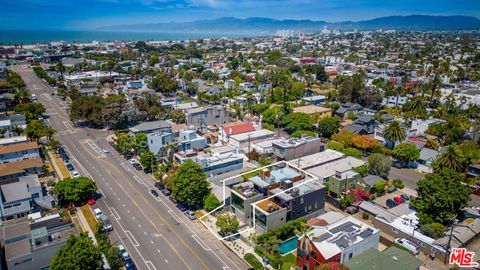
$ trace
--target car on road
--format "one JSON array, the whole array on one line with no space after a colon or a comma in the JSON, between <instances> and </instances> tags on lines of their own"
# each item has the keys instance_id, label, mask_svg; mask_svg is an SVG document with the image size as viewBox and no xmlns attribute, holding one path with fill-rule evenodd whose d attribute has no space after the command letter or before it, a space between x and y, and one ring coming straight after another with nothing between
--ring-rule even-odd
<instances>
[{"instance_id":1,"label":"car on road","mask_svg":"<svg viewBox=\"0 0 480 270\"><path fill-rule=\"evenodd\" d=\"M162 189L161 192L163 194L166 196L170 196L171 193L170 190L166 189Z\"/></svg>"},{"instance_id":2,"label":"car on road","mask_svg":"<svg viewBox=\"0 0 480 270\"><path fill-rule=\"evenodd\" d=\"M157 191L153 189L151 189L150 192L153 196L158 197L159 195Z\"/></svg>"},{"instance_id":3,"label":"car on road","mask_svg":"<svg viewBox=\"0 0 480 270\"><path fill-rule=\"evenodd\" d=\"M387 207L392 208L398 205L394 200L390 199L389 198L386 202Z\"/></svg>"},{"instance_id":4,"label":"car on road","mask_svg":"<svg viewBox=\"0 0 480 270\"><path fill-rule=\"evenodd\" d=\"M124 265L127 270L135 270L137 269L132 259L131 258L127 258L129 259L124 260Z\"/></svg>"},{"instance_id":5,"label":"car on road","mask_svg":"<svg viewBox=\"0 0 480 270\"><path fill-rule=\"evenodd\" d=\"M191 220L195 220L196 218L195 214L192 210L188 210L183 213Z\"/></svg>"},{"instance_id":6,"label":"car on road","mask_svg":"<svg viewBox=\"0 0 480 270\"><path fill-rule=\"evenodd\" d=\"M165 185L163 183L159 182L155 182L154 186L159 190L161 190L165 188Z\"/></svg>"},{"instance_id":7,"label":"car on road","mask_svg":"<svg viewBox=\"0 0 480 270\"><path fill-rule=\"evenodd\" d=\"M138 161L137 160L132 158L133 159L129 159L128 161L131 165L138 164Z\"/></svg>"},{"instance_id":8,"label":"car on road","mask_svg":"<svg viewBox=\"0 0 480 270\"><path fill-rule=\"evenodd\" d=\"M125 260L130 258L130 257L126 249L123 245L118 245L118 246L120 257L123 260L121 261L125 261Z\"/></svg>"},{"instance_id":9,"label":"car on road","mask_svg":"<svg viewBox=\"0 0 480 270\"><path fill-rule=\"evenodd\" d=\"M72 173L72 177L75 178L79 178L80 176L80 175L77 171L73 171Z\"/></svg>"},{"instance_id":10,"label":"car on road","mask_svg":"<svg viewBox=\"0 0 480 270\"><path fill-rule=\"evenodd\" d=\"M92 211L94 211L95 217L97 220L101 218L100 217L104 214L103 213L99 208L96 208Z\"/></svg>"},{"instance_id":11,"label":"car on road","mask_svg":"<svg viewBox=\"0 0 480 270\"><path fill-rule=\"evenodd\" d=\"M109 150L105 148L103 148L102 151L104 153L109 153Z\"/></svg>"}]
</instances>

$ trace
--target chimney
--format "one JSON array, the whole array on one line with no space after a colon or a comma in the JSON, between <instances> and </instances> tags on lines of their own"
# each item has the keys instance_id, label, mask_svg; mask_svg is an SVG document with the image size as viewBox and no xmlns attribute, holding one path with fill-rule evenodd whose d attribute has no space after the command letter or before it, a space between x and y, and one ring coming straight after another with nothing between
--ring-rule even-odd
<instances>
[{"instance_id":1,"label":"chimney","mask_svg":"<svg viewBox=\"0 0 480 270\"><path fill-rule=\"evenodd\" d=\"M270 177L270 170L268 168L264 168L261 173L261 179L264 180Z\"/></svg>"}]
</instances>

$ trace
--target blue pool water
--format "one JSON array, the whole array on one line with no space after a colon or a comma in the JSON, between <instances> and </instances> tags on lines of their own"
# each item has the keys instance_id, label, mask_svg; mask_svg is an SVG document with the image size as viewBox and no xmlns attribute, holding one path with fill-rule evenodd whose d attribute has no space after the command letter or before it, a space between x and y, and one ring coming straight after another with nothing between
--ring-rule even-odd
<instances>
[{"instance_id":1,"label":"blue pool water","mask_svg":"<svg viewBox=\"0 0 480 270\"><path fill-rule=\"evenodd\" d=\"M281 255L284 255L293 251L297 248L297 244L298 238L299 237L295 236L281 243L279 247L279 251Z\"/></svg>"}]
</instances>

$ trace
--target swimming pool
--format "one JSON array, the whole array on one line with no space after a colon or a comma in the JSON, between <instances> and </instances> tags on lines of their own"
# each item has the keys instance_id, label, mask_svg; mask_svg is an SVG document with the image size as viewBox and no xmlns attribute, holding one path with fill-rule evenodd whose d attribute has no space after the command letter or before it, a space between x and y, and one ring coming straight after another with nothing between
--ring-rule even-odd
<instances>
[{"instance_id":1,"label":"swimming pool","mask_svg":"<svg viewBox=\"0 0 480 270\"><path fill-rule=\"evenodd\" d=\"M298 237L296 236L293 237L281 243L279 247L279 251L281 255L284 255L289 253L293 251L297 248Z\"/></svg>"}]
</instances>

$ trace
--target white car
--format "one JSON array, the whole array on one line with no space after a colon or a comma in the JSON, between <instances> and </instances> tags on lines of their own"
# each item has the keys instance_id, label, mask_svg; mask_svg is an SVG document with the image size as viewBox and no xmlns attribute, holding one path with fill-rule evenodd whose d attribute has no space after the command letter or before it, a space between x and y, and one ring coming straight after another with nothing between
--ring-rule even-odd
<instances>
[{"instance_id":1,"label":"white car","mask_svg":"<svg viewBox=\"0 0 480 270\"><path fill-rule=\"evenodd\" d=\"M126 249L123 245L118 245L118 247L121 259L124 260L128 259L130 257Z\"/></svg>"},{"instance_id":2,"label":"white car","mask_svg":"<svg viewBox=\"0 0 480 270\"><path fill-rule=\"evenodd\" d=\"M109 153L109 150L105 148L101 150L104 152L102 153Z\"/></svg>"},{"instance_id":3,"label":"white car","mask_svg":"<svg viewBox=\"0 0 480 270\"><path fill-rule=\"evenodd\" d=\"M95 217L97 220L101 218L100 217L104 214L103 213L99 208L96 208L92 211L94 211Z\"/></svg>"},{"instance_id":4,"label":"white car","mask_svg":"<svg viewBox=\"0 0 480 270\"><path fill-rule=\"evenodd\" d=\"M72 174L73 178L79 178L80 176L81 175L77 172L79 171L73 171Z\"/></svg>"},{"instance_id":5,"label":"white car","mask_svg":"<svg viewBox=\"0 0 480 270\"><path fill-rule=\"evenodd\" d=\"M128 160L131 165L137 164L139 162L135 159L132 159Z\"/></svg>"}]
</instances>

